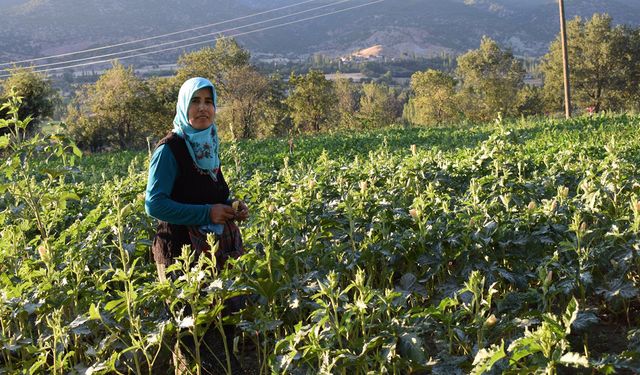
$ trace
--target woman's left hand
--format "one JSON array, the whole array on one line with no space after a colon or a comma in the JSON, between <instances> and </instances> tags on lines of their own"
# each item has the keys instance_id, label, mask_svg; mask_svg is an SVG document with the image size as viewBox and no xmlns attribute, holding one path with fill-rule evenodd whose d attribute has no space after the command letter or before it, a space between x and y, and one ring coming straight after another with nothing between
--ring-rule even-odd
<instances>
[{"instance_id":1,"label":"woman's left hand","mask_svg":"<svg viewBox=\"0 0 640 375\"><path fill-rule=\"evenodd\" d=\"M236 220L243 221L247 219L249 215L249 210L247 206L244 201L240 200L237 200L238 204L234 219Z\"/></svg>"}]
</instances>

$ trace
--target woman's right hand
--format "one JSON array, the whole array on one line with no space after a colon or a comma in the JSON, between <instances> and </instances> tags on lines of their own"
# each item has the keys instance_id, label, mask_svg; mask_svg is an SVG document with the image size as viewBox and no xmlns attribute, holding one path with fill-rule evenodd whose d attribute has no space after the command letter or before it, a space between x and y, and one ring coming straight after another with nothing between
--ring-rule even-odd
<instances>
[{"instance_id":1,"label":"woman's right hand","mask_svg":"<svg viewBox=\"0 0 640 375\"><path fill-rule=\"evenodd\" d=\"M217 224L225 224L228 220L232 220L235 216L235 210L230 206L223 204L214 204L211 208L209 213L212 223Z\"/></svg>"}]
</instances>

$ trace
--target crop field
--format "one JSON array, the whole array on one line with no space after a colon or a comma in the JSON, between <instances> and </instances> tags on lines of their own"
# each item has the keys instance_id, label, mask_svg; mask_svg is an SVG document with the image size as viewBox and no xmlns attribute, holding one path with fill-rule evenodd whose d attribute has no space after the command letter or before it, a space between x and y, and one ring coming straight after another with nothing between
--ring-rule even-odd
<instances>
[{"instance_id":1,"label":"crop field","mask_svg":"<svg viewBox=\"0 0 640 375\"><path fill-rule=\"evenodd\" d=\"M0 374L57 374L168 373L177 336L190 334L198 343L207 328L233 322L238 327L231 351L262 374L327 374L640 373L640 116L606 115L563 121L540 119L443 128L396 128L358 133L342 133L296 139L292 153L286 140L223 142L223 169L234 196L246 200L252 215L241 227L247 253L218 273L211 258L201 257L197 263L187 250L172 269L183 271L184 277L160 283L149 251L156 223L143 212L148 152L82 155L62 135L24 140L9 136L0 137L0 172ZM219 312L226 298L247 294L250 303L240 313L222 318ZM192 373L201 373L201 358L196 355L187 365ZM14 118L3 125L19 129L22 122Z\"/></svg>"}]
</instances>

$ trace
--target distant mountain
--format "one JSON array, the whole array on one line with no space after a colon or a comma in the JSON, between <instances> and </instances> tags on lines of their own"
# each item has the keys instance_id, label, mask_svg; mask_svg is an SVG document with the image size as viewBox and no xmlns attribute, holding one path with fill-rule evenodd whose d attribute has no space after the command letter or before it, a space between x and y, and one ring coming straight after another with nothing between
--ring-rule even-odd
<instances>
[{"instance_id":1,"label":"distant mountain","mask_svg":"<svg viewBox=\"0 0 640 375\"><path fill-rule=\"evenodd\" d=\"M457 53L477 47L482 36L486 34L521 55L538 56L544 54L559 28L557 0L387 0L375 4L302 22L243 35L237 38L253 53L301 55L319 53L335 56L346 55L377 45L390 56L434 55L446 51ZM108 0L0 0L0 63L97 47L165 34L263 12L264 14L154 40L121 48L131 48L201 35L258 22L264 23L224 33L230 35L317 16L349 7L373 2L373 0L330 1L272 0ZM617 24L640 25L640 0L565 0L567 17L588 17L597 12L608 12ZM152 55L141 59L148 62L172 62L182 51L178 50L160 55ZM321 6L326 7L305 13L301 11ZM265 14L269 9L288 7L278 11ZM282 17L277 20L265 22L275 17Z\"/></svg>"}]
</instances>

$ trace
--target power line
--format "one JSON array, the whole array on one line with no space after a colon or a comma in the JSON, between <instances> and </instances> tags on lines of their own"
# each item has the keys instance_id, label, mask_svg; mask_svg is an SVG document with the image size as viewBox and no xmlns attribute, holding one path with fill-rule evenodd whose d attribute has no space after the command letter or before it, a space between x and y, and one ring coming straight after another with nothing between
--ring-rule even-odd
<instances>
[{"instance_id":1,"label":"power line","mask_svg":"<svg viewBox=\"0 0 640 375\"><path fill-rule=\"evenodd\" d=\"M331 6L351 1L353 0L341 0L336 2L327 4L313 8L273 18L267 20L259 21L245 25L200 35L177 40L164 42L148 46L130 49L122 51L82 58L31 66L29 67L36 69L46 67L66 64L108 57L117 56L123 54L145 50L167 45L189 41L204 37L233 31L244 28L258 25L310 12Z\"/></svg>"},{"instance_id":2,"label":"power line","mask_svg":"<svg viewBox=\"0 0 640 375\"><path fill-rule=\"evenodd\" d=\"M214 23L169 33L130 41L99 47L77 51L31 59L2 63L0 63L0 66L19 64L68 56L101 50L127 45L166 37L210 27L217 26L223 24L257 16L297 6L316 1L319 0L308 0L285 6L236 18L228 20L221 21Z\"/></svg>"},{"instance_id":3,"label":"power line","mask_svg":"<svg viewBox=\"0 0 640 375\"><path fill-rule=\"evenodd\" d=\"M386 0L377 0L375 1L346 8L318 15L308 17L301 19L270 26L226 36L219 37L212 40L201 41L180 46L163 49L155 51L146 52L132 55L119 57L118 59L108 59L86 63L46 69L40 70L34 70L34 72L39 73L60 70L77 67L106 63L115 60L120 60L174 50L193 46L211 42L227 37L235 37L254 33L277 28L315 19L347 11L372 5L382 2ZM0 75L0 78L5 78L10 76L10 74Z\"/></svg>"}]
</instances>

